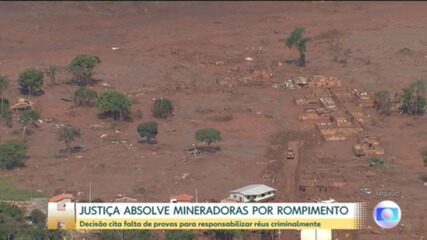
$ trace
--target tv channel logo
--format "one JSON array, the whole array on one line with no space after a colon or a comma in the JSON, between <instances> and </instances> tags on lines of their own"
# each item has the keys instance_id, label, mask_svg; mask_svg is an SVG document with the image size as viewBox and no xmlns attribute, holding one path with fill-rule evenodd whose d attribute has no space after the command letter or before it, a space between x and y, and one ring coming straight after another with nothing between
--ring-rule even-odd
<instances>
[{"instance_id":1,"label":"tv channel logo","mask_svg":"<svg viewBox=\"0 0 427 240\"><path fill-rule=\"evenodd\" d=\"M398 225L400 221L401 217L401 210L399 206L399 205L392 201L386 200L388 201L383 201L377 204L374 209L373 214L374 220L378 226L385 229L389 229L394 227Z\"/></svg>"}]
</instances>

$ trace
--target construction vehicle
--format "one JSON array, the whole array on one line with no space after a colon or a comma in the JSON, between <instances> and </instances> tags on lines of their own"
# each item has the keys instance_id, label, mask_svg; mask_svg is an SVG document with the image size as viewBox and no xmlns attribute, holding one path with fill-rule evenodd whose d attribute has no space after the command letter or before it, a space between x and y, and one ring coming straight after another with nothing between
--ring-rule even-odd
<instances>
[{"instance_id":1,"label":"construction vehicle","mask_svg":"<svg viewBox=\"0 0 427 240\"><path fill-rule=\"evenodd\" d=\"M286 157L288 160L295 159L297 158L297 156L299 149L300 145L300 141L290 141L289 143L288 141L288 146L287 150Z\"/></svg>"}]
</instances>

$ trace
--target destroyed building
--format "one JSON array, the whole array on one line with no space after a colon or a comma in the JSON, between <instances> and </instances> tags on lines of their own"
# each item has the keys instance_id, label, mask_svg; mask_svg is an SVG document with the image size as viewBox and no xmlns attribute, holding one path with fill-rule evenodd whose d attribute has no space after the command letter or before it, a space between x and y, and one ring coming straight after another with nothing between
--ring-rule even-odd
<instances>
[{"instance_id":1,"label":"destroyed building","mask_svg":"<svg viewBox=\"0 0 427 240\"><path fill-rule=\"evenodd\" d=\"M319 132L320 135L327 141L342 141L346 140L350 137L357 136L363 129L360 127L340 118L339 121L341 122L328 122L318 123L316 124L316 128Z\"/></svg>"},{"instance_id":2,"label":"destroyed building","mask_svg":"<svg viewBox=\"0 0 427 240\"><path fill-rule=\"evenodd\" d=\"M367 91L363 90L361 91L357 89L353 89L352 91L354 95L356 103L360 106L366 108L373 108L374 106L374 100L373 98Z\"/></svg>"},{"instance_id":3,"label":"destroyed building","mask_svg":"<svg viewBox=\"0 0 427 240\"><path fill-rule=\"evenodd\" d=\"M333 110L337 108L337 107L334 101L331 97L322 97L319 99L322 104L324 108L331 110Z\"/></svg>"},{"instance_id":4,"label":"destroyed building","mask_svg":"<svg viewBox=\"0 0 427 240\"><path fill-rule=\"evenodd\" d=\"M341 87L342 85L342 81L335 77L328 77L320 75L314 75L314 76L310 78L307 85L311 88L322 88Z\"/></svg>"},{"instance_id":5,"label":"destroyed building","mask_svg":"<svg viewBox=\"0 0 427 240\"><path fill-rule=\"evenodd\" d=\"M370 136L364 136L360 138L359 137L359 142L353 146L353 150L355 155L359 157L369 156L373 156L384 155L385 152L383 147L381 145L380 139L376 137Z\"/></svg>"}]
</instances>

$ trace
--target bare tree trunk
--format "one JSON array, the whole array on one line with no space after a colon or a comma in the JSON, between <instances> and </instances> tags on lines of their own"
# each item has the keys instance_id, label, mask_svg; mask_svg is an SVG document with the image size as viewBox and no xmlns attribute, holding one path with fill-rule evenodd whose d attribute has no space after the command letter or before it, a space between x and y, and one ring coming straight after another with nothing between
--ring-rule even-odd
<instances>
[{"instance_id":1,"label":"bare tree trunk","mask_svg":"<svg viewBox=\"0 0 427 240\"><path fill-rule=\"evenodd\" d=\"M55 84L55 76L56 78L55 73L54 71L50 73L50 75L51 85L54 86Z\"/></svg>"},{"instance_id":2,"label":"bare tree trunk","mask_svg":"<svg viewBox=\"0 0 427 240\"><path fill-rule=\"evenodd\" d=\"M1 105L0 109L1 107L0 112L1 122L3 126L4 120L3 112L4 110L4 99L1 91L0 93Z\"/></svg>"},{"instance_id":3,"label":"bare tree trunk","mask_svg":"<svg viewBox=\"0 0 427 240\"><path fill-rule=\"evenodd\" d=\"M66 153L68 157L70 154L70 145L67 141L65 144L66 144Z\"/></svg>"},{"instance_id":4,"label":"bare tree trunk","mask_svg":"<svg viewBox=\"0 0 427 240\"><path fill-rule=\"evenodd\" d=\"M304 53L300 53L300 58L299 63L300 67L305 67L306 62L305 57L306 59L306 55Z\"/></svg>"},{"instance_id":5,"label":"bare tree trunk","mask_svg":"<svg viewBox=\"0 0 427 240\"><path fill-rule=\"evenodd\" d=\"M27 129L26 125L24 125L22 131L22 135L23 141L25 141Z\"/></svg>"}]
</instances>

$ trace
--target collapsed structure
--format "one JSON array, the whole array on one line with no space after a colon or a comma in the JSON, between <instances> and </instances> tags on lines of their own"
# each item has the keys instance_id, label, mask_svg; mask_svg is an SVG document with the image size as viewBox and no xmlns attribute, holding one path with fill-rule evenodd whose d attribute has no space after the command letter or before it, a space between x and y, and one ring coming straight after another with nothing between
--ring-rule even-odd
<instances>
[{"instance_id":1,"label":"collapsed structure","mask_svg":"<svg viewBox=\"0 0 427 240\"><path fill-rule=\"evenodd\" d=\"M329 141L341 141L359 135L363 130L362 126L370 122L369 115L363 110L366 108L372 108L374 105L373 97L365 90L353 89L350 91L343 87L342 81L335 77L327 77L320 75L315 75L307 79L306 84L301 84L295 85L301 87L313 88L311 93L300 96L294 98L295 104L303 106L303 112L298 115L298 119L302 121L315 121L315 127L324 140ZM295 83L302 78L296 78Z\"/></svg>"},{"instance_id":2,"label":"collapsed structure","mask_svg":"<svg viewBox=\"0 0 427 240\"><path fill-rule=\"evenodd\" d=\"M355 155L359 157L384 155L385 152L383 146L382 148L380 140L378 137L370 136L366 136L359 138L359 142L353 146L353 150Z\"/></svg>"}]
</instances>

